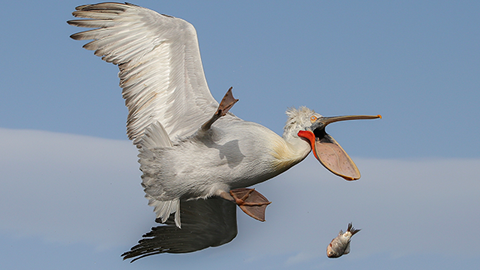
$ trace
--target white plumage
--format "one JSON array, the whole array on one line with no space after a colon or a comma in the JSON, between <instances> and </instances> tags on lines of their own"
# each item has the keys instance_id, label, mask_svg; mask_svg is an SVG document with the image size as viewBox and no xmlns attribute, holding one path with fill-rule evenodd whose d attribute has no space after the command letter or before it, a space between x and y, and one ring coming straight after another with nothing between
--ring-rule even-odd
<instances>
[{"instance_id":1,"label":"white plumage","mask_svg":"<svg viewBox=\"0 0 480 270\"><path fill-rule=\"evenodd\" d=\"M378 118L373 116L324 117L304 107L287 111L288 118L283 137L258 124L242 120L230 113L226 113L235 102L230 91L220 104L213 98L208 88L201 61L196 32L192 25L181 19L159 14L151 10L127 3L102 3L77 7L73 15L85 19L71 20L69 24L81 27L96 28L72 35L73 40L94 40L84 46L106 61L118 65L122 93L129 111L127 123L127 134L139 149L140 167L147 199L161 221L166 222L172 213L176 213L174 219L177 226L181 227L180 210L180 201L203 199L217 196L234 201L241 205L231 190L248 187L276 176L304 159L312 149L326 145L321 152L315 150L316 157L331 171L349 180L357 179L361 176L355 166L337 143L324 130L329 123L344 120ZM217 209L209 204L207 209Z\"/></svg>"},{"instance_id":2,"label":"white plumage","mask_svg":"<svg viewBox=\"0 0 480 270\"><path fill-rule=\"evenodd\" d=\"M95 40L84 45L85 49L92 50L105 61L118 65L119 69L120 85L123 89L122 95L125 99L129 112L127 124L127 134L137 145L148 127L156 122L161 123L164 128L172 139L189 136L195 132L198 127L197 123L207 121L218 107L218 103L212 96L208 88L202 66L196 32L192 25L181 19L159 14L151 10L130 4L110 3L102 3L94 5L79 6L73 15L88 20L70 20L70 24L81 27L98 28L72 35L72 39L83 40Z\"/></svg>"}]
</instances>

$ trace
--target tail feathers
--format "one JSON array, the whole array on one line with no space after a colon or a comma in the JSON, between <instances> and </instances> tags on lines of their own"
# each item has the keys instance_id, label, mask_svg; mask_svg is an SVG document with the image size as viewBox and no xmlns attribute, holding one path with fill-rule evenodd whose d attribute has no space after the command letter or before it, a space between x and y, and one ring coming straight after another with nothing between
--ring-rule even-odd
<instances>
[{"instance_id":1,"label":"tail feathers","mask_svg":"<svg viewBox=\"0 0 480 270\"><path fill-rule=\"evenodd\" d=\"M176 199L168 201L160 201L148 194L147 189L155 185L157 179L152 176L156 173L153 167L155 156L154 151L151 149L166 147L171 147L172 143L166 131L160 122L156 122L147 127L143 136L139 140L134 142L140 149L139 158L140 168L144 173L142 176L143 181L142 185L144 186L147 193L145 196L149 201L149 205L154 207L154 211L158 220L159 218L163 224L167 221L171 214L175 213L175 223L177 227L181 228L180 211L180 203L179 199Z\"/></svg>"},{"instance_id":2,"label":"tail feathers","mask_svg":"<svg viewBox=\"0 0 480 270\"><path fill-rule=\"evenodd\" d=\"M175 223L178 228L181 228L180 211L180 200L176 199L168 201L160 201L153 198L146 194L146 198L149 199L149 205L154 207L154 211L156 214L156 218L161 220L162 223L165 223L167 221L171 214L175 213Z\"/></svg>"},{"instance_id":3,"label":"tail feathers","mask_svg":"<svg viewBox=\"0 0 480 270\"><path fill-rule=\"evenodd\" d=\"M352 224L353 223L349 223L348 226L347 231L351 233L352 235L352 236L361 230L362 229L355 229Z\"/></svg>"}]
</instances>

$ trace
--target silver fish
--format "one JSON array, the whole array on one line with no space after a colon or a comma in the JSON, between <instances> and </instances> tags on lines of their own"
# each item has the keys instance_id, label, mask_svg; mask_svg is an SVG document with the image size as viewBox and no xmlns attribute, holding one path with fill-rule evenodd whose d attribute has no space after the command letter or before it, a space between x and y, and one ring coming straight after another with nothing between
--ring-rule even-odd
<instances>
[{"instance_id":1,"label":"silver fish","mask_svg":"<svg viewBox=\"0 0 480 270\"><path fill-rule=\"evenodd\" d=\"M327 256L330 258L337 258L341 256L350 252L350 243L351 237L355 234L360 231L360 229L356 229L351 225L353 224L349 222L347 230L344 234L342 230L341 229L337 237L333 239L330 243L327 248Z\"/></svg>"}]
</instances>

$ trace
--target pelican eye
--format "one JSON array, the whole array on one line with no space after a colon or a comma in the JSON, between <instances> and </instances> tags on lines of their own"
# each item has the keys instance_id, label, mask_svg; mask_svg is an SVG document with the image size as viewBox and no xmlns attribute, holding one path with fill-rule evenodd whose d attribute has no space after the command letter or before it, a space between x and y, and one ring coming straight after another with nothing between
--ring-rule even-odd
<instances>
[{"instance_id":1,"label":"pelican eye","mask_svg":"<svg viewBox=\"0 0 480 270\"><path fill-rule=\"evenodd\" d=\"M310 117L310 120L312 123L316 121L317 121L317 117L313 115Z\"/></svg>"}]
</instances>

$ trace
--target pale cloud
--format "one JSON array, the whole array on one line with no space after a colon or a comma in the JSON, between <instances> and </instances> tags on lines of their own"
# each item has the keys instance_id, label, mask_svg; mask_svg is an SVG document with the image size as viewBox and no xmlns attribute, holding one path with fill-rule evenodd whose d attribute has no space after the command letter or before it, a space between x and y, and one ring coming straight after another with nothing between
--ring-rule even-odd
<instances>
[{"instance_id":1,"label":"pale cloud","mask_svg":"<svg viewBox=\"0 0 480 270\"><path fill-rule=\"evenodd\" d=\"M479 176L480 159L464 159L384 160L354 158L363 176L359 181L348 182L327 172L316 159L309 157L305 161L278 177L255 187L273 203L267 208L266 222L260 223L238 211L239 234L232 242L211 252L207 250L204 254L245 254L245 261L256 261L259 255L270 256L284 255L284 265L293 265L325 256L326 245L350 222L362 230L352 240L352 250L348 258L364 257L381 253L396 256L420 253L441 254L448 256L477 256L480 237L475 233L469 233L480 226ZM119 141L41 131L0 129L0 172L2 176L0 191L0 215L5 217L0 224L0 232L28 236L40 236L48 240L69 243L89 243L101 249L116 246L131 246L154 225L152 211L143 197L135 148L129 141Z\"/></svg>"},{"instance_id":2,"label":"pale cloud","mask_svg":"<svg viewBox=\"0 0 480 270\"><path fill-rule=\"evenodd\" d=\"M301 252L292 256L288 257L285 263L287 265L293 265L305 262L317 257L320 255L315 253L311 251L309 252Z\"/></svg>"},{"instance_id":3,"label":"pale cloud","mask_svg":"<svg viewBox=\"0 0 480 270\"><path fill-rule=\"evenodd\" d=\"M321 256L325 256L326 245L334 238L340 229L344 230L349 222L353 222L354 226L363 230L352 239L352 252L349 256L366 256L385 252L397 256L425 253L442 254L446 256L475 256L478 252L477 244L480 238L477 234L464 235L480 225L480 200L478 196L480 189L480 184L477 178L480 166L480 160L472 159L386 160L354 158L363 175L359 181L348 182L330 174L313 157L308 159L278 178L268 182L258 189L273 202L267 213L267 224L264 234L273 243L277 242L279 234L285 243L282 248L306 254L314 250Z\"/></svg>"},{"instance_id":4,"label":"pale cloud","mask_svg":"<svg viewBox=\"0 0 480 270\"><path fill-rule=\"evenodd\" d=\"M153 216L143 196L135 148L130 142L110 140L74 135L40 131L0 129L0 148L2 152L0 158L0 172L2 176L0 191L0 215L5 217L0 224L2 231L24 236L40 236L50 241L57 241L69 243L83 242L95 245L99 248L132 243L136 241L139 234L153 225Z\"/></svg>"}]
</instances>

